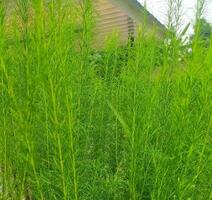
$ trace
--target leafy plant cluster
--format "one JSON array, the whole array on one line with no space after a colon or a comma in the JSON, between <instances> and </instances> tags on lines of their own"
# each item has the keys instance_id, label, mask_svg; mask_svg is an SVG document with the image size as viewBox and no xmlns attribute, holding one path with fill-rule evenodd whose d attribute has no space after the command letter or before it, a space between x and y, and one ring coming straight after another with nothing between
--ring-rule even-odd
<instances>
[{"instance_id":1,"label":"leafy plant cluster","mask_svg":"<svg viewBox=\"0 0 212 200\"><path fill-rule=\"evenodd\" d=\"M195 38L191 56L183 55L183 60L178 60L182 49L175 36L169 38L171 43L162 42L153 34L145 34L145 30L140 30L134 42L123 47L119 47L119 36L115 34L109 38L103 49L93 51L94 25L92 1L88 0L77 6L71 1L64 7L62 1L50 1L47 5L41 0L18 0L15 10L9 12L5 4L0 3L0 170L0 199L7 200L20 200L24 199L41 200L85 200L162 199L201 199L205 200L211 198L211 145L212 87L211 81L212 51L211 41L207 49L199 42L199 37ZM79 21L82 26L79 30Z\"/></svg>"}]
</instances>

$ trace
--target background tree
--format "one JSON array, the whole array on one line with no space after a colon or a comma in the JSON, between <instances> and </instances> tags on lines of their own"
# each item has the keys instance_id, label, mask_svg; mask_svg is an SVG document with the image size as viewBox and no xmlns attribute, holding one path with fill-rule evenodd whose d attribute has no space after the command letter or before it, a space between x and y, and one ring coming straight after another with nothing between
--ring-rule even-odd
<instances>
[{"instance_id":1,"label":"background tree","mask_svg":"<svg viewBox=\"0 0 212 200\"><path fill-rule=\"evenodd\" d=\"M195 34L191 36L191 41L193 41L196 36L200 42L204 44L204 46L209 47L210 41L210 39L212 35L212 25L204 18L200 18L202 19L199 19L197 23L196 23L194 27L195 33Z\"/></svg>"}]
</instances>

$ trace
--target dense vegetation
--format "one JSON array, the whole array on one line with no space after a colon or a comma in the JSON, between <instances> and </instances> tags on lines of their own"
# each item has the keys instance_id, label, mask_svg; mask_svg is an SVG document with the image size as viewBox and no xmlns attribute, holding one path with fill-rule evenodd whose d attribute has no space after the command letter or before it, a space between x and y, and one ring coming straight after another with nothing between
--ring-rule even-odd
<instances>
[{"instance_id":1,"label":"dense vegetation","mask_svg":"<svg viewBox=\"0 0 212 200\"><path fill-rule=\"evenodd\" d=\"M156 199L160 200L171 199L211 199L211 140L212 84L211 80L212 58L212 39L207 47L200 42L201 38L197 28L192 44L192 52L188 53L182 45L181 39L167 31L168 42L163 42L152 34L146 34L142 27L137 39L121 49L118 45L118 33L111 36L101 51L97 52L92 49L93 27L96 21L92 17L92 8L91 1L85 1L81 8L81 19L82 29L78 28L79 19L77 7L71 5L63 7L61 1L52 2L45 6L42 0L19 0L16 10L9 14L5 12L5 6L0 3L0 162L0 199L6 200L39 199L52 200L67 199L82 200L93 200Z\"/></svg>"}]
</instances>

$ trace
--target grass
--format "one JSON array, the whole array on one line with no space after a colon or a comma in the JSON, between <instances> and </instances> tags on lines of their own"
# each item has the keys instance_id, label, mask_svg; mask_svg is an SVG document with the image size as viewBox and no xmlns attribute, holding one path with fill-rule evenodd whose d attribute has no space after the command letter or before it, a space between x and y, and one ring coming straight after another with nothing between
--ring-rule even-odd
<instances>
[{"instance_id":1,"label":"grass","mask_svg":"<svg viewBox=\"0 0 212 200\"><path fill-rule=\"evenodd\" d=\"M96 20L92 17L92 1L85 1L80 10L71 3L64 7L62 1L52 1L46 6L42 0L23 0L18 2L16 11L9 15L5 13L5 5L0 3L0 107L1 111L0 120L0 199L6 200L37 199L65 199L83 200L92 199L129 199L133 200L142 199L204 199L212 199L211 187L211 144L212 89L211 85L212 45L207 49L199 41L197 27L192 54L185 53L181 43L175 35L167 33L170 44L160 41L152 34L146 35L142 29L133 44L129 42L125 47L119 47L119 35L114 33L107 41L103 50L95 52L92 47L93 29ZM175 16L177 23L179 25L179 16ZM77 26L82 23L82 30Z\"/></svg>"}]
</instances>

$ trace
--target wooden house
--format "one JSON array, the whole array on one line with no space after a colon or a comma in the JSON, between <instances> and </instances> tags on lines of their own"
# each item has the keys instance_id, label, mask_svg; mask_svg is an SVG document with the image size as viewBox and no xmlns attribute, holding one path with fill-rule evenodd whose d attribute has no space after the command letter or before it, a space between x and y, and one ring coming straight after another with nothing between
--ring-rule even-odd
<instances>
[{"instance_id":1,"label":"wooden house","mask_svg":"<svg viewBox=\"0 0 212 200\"><path fill-rule=\"evenodd\" d=\"M136 0L92 0L93 7L94 11L95 23L94 32L95 38L94 36L93 47L102 47L107 37L113 32L117 32L119 36L120 43L124 45L128 42L129 37L137 37L138 27L141 27L142 32L147 33L154 32L158 37L162 37L165 32L166 27L162 24L151 14ZM15 0L6 0L11 8L13 7ZM73 0L77 5L81 3L86 0ZM64 7L70 0L62 0ZM42 0L46 3L52 2L50 0Z\"/></svg>"},{"instance_id":2,"label":"wooden house","mask_svg":"<svg viewBox=\"0 0 212 200\"><path fill-rule=\"evenodd\" d=\"M118 32L120 36L120 40L122 43L126 43L130 37L136 37L139 25L143 31L148 34L148 33L153 32L159 37L163 37L166 28L136 0L93 0L95 12L97 17L96 18L95 38L95 42L100 45L105 39L109 35L114 31Z\"/></svg>"}]
</instances>

